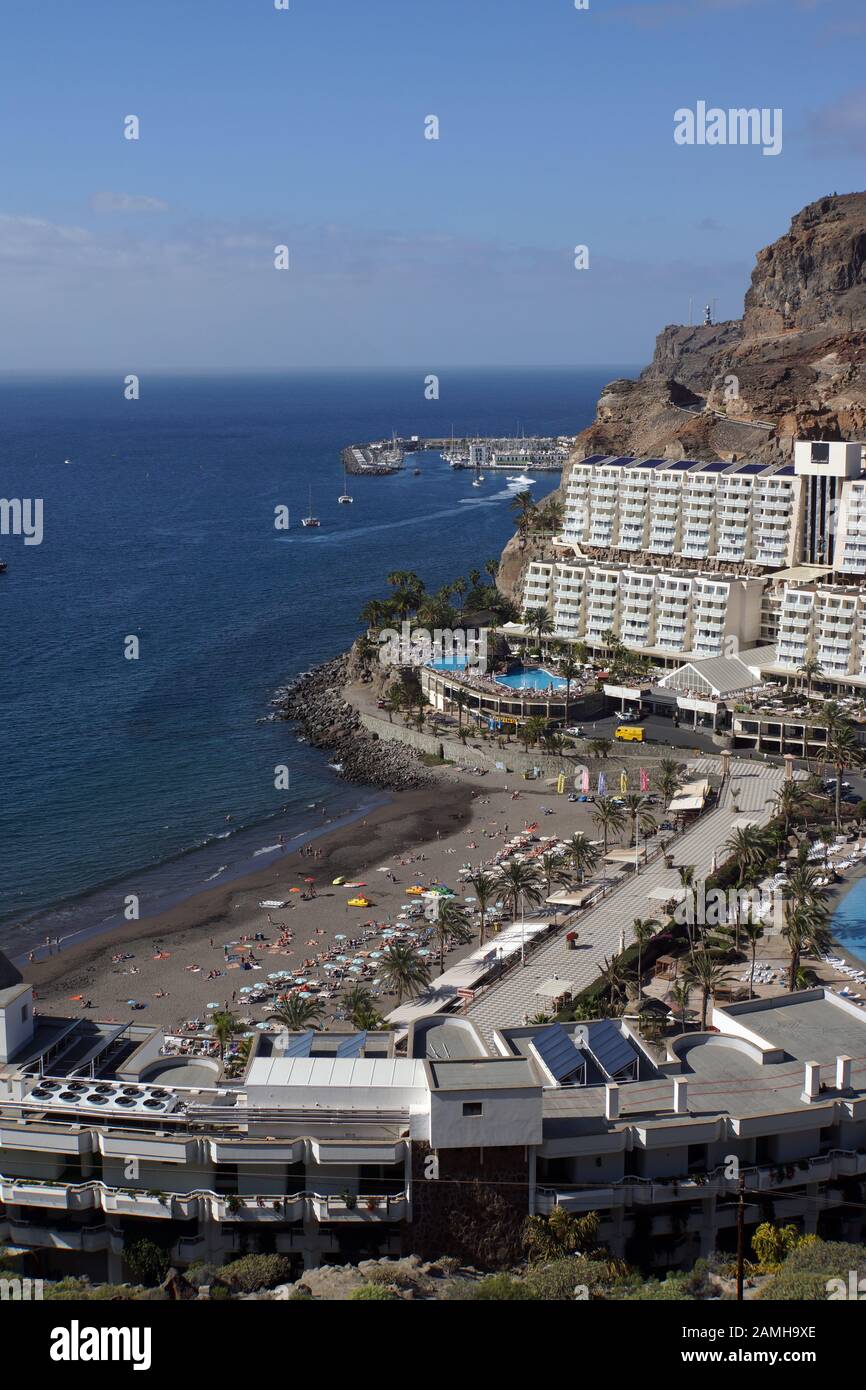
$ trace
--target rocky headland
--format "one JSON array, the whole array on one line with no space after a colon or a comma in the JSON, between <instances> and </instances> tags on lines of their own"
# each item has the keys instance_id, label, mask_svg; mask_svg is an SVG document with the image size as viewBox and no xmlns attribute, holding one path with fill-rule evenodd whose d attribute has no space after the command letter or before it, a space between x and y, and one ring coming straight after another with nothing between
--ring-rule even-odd
<instances>
[{"instance_id":1,"label":"rocky headland","mask_svg":"<svg viewBox=\"0 0 866 1390\"><path fill-rule=\"evenodd\" d=\"M595 421L579 435L569 463L597 454L735 461L745 457L770 464L790 459L795 438L854 439L866 437L866 192L824 197L797 212L787 233L758 253L740 319L702 326L667 325L658 336L652 361L636 380L622 378L608 383L597 402ZM506 545L498 578L499 588L520 604L524 569L531 558L550 558L543 544L514 538ZM557 498L563 500L570 469L566 465Z\"/></svg>"},{"instance_id":2,"label":"rocky headland","mask_svg":"<svg viewBox=\"0 0 866 1390\"><path fill-rule=\"evenodd\" d=\"M327 750L345 780L388 790L403 790L433 785L435 779L412 748L399 742L380 740L362 726L357 710L345 697L344 689L353 672L356 657L354 649L303 674L288 686L277 690L271 702L278 718L297 723L311 746Z\"/></svg>"}]
</instances>

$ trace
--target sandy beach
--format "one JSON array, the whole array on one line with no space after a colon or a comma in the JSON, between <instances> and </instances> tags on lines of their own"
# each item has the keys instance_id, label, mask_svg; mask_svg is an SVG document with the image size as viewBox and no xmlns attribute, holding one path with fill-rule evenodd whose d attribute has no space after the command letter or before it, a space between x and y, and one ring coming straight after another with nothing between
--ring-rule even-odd
<instances>
[{"instance_id":1,"label":"sandy beach","mask_svg":"<svg viewBox=\"0 0 866 1390\"><path fill-rule=\"evenodd\" d=\"M511 836L537 821L540 834L569 838L577 829L594 835L590 805L569 802L546 785L518 782L502 773L498 781L449 768L435 788L394 793L393 801L362 819L318 836L305 853L295 850L252 875L195 896L168 912L117 927L22 968L37 990L37 1010L175 1028L194 1017L206 1022L215 1003L257 1023L268 1015L270 1002L247 1006L244 995L280 970L324 982L340 971L340 988L360 979L368 985L376 972L368 952L382 945L379 930L393 925L412 885L447 884L463 897L457 874L463 864L489 862ZM395 1001L373 990L376 1008L386 1014ZM477 941L449 953L448 964L475 948ZM372 906L351 908L348 900L363 894ZM302 966L331 955L331 972L320 965ZM315 897L307 898L306 878L314 878ZM336 998L327 1004L330 1019L339 1008ZM287 903L285 908L259 906L268 901ZM439 973L435 953L430 957L433 974Z\"/></svg>"}]
</instances>

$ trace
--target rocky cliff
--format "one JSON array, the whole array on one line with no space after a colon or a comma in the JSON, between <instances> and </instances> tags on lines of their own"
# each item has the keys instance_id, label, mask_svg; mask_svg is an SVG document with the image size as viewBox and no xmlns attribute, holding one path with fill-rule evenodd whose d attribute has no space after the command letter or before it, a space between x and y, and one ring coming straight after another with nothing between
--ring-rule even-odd
<instances>
[{"instance_id":1,"label":"rocky cliff","mask_svg":"<svg viewBox=\"0 0 866 1390\"><path fill-rule=\"evenodd\" d=\"M771 462L790 458L795 438L866 439L866 192L823 198L799 211L786 234L758 253L741 319L703 327L668 325L657 338L653 360L636 380L619 379L607 384L598 401L594 423L580 434L572 459L594 454L636 454L655 457L735 460L744 457ZM499 584L518 604L527 554L514 538L504 550Z\"/></svg>"}]
</instances>

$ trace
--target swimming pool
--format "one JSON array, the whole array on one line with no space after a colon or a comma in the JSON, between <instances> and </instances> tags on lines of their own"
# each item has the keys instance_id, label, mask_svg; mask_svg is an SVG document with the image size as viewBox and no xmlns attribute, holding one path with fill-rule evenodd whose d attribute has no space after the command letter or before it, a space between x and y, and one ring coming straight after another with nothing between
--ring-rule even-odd
<instances>
[{"instance_id":1,"label":"swimming pool","mask_svg":"<svg viewBox=\"0 0 866 1390\"><path fill-rule=\"evenodd\" d=\"M529 666L505 675L495 676L496 682L514 689L547 691L551 686L556 690L564 690L567 684L566 680L540 667Z\"/></svg>"},{"instance_id":2,"label":"swimming pool","mask_svg":"<svg viewBox=\"0 0 866 1390\"><path fill-rule=\"evenodd\" d=\"M429 663L433 670L446 671L465 670L468 664L468 659L466 655L456 655L441 660Z\"/></svg>"},{"instance_id":3,"label":"swimming pool","mask_svg":"<svg viewBox=\"0 0 866 1390\"><path fill-rule=\"evenodd\" d=\"M840 946L866 963L866 878L857 879L848 892L842 897L833 913L831 923L834 938Z\"/></svg>"}]
</instances>

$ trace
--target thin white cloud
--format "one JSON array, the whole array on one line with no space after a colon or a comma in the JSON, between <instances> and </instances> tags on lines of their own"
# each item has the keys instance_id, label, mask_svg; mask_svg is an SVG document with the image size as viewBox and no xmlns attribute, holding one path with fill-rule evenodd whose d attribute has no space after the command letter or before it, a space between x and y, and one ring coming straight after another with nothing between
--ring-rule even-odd
<instances>
[{"instance_id":1,"label":"thin white cloud","mask_svg":"<svg viewBox=\"0 0 866 1390\"><path fill-rule=\"evenodd\" d=\"M135 195L124 192L100 191L93 194L90 200L90 208L97 213L139 213L164 212L169 210L169 205L161 199L145 195Z\"/></svg>"},{"instance_id":2,"label":"thin white cloud","mask_svg":"<svg viewBox=\"0 0 866 1390\"><path fill-rule=\"evenodd\" d=\"M860 88L845 93L834 101L812 112L806 124L806 134L824 153L830 147L838 153L859 157L866 153L866 88Z\"/></svg>"}]
</instances>

